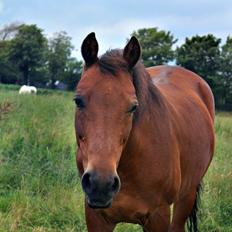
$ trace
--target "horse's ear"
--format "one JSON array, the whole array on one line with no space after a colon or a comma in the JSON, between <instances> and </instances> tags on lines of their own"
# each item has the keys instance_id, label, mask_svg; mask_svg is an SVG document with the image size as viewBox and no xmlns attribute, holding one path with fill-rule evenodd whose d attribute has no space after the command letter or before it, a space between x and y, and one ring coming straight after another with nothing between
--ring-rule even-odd
<instances>
[{"instance_id":1,"label":"horse's ear","mask_svg":"<svg viewBox=\"0 0 232 232\"><path fill-rule=\"evenodd\" d=\"M98 43L96 39L95 34L94 32L91 32L84 40L81 47L81 51L83 59L85 60L86 66L90 66L96 62L98 58L97 59L98 49Z\"/></svg>"},{"instance_id":2,"label":"horse's ear","mask_svg":"<svg viewBox=\"0 0 232 232\"><path fill-rule=\"evenodd\" d=\"M123 56L124 58L127 62L130 69L133 68L140 58L141 52L141 48L139 42L135 36L132 36L132 37L125 47L123 52Z\"/></svg>"}]
</instances>

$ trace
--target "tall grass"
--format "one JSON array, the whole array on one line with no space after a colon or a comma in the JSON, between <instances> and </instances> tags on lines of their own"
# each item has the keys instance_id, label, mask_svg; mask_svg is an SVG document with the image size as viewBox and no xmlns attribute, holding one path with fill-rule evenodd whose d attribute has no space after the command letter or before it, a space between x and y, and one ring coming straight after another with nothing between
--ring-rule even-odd
<instances>
[{"instance_id":1,"label":"tall grass","mask_svg":"<svg viewBox=\"0 0 232 232\"><path fill-rule=\"evenodd\" d=\"M0 214L0 231L83 231L85 227L82 210L84 205L80 204L82 197L78 181L75 163L75 143L73 127L73 114L74 108L71 101L71 94L40 96L29 95L19 96L17 92L1 91L0 96L1 102L12 102L11 111L0 122Z\"/></svg>"},{"instance_id":2,"label":"tall grass","mask_svg":"<svg viewBox=\"0 0 232 232\"><path fill-rule=\"evenodd\" d=\"M0 104L10 103L9 109L0 120L0 231L35 232L75 231L86 232L83 204L83 198L75 163L75 140L73 123L74 107L72 100L72 93L43 93L36 96L32 95L19 96L17 90L0 88ZM216 122L217 144L216 152L211 166L204 181L204 192L202 197L201 224L201 231L220 231L225 232L232 231L232 199L231 195L232 185L232 114L218 114ZM116 232L143 231L138 226L121 224L117 227Z\"/></svg>"},{"instance_id":3,"label":"tall grass","mask_svg":"<svg viewBox=\"0 0 232 232\"><path fill-rule=\"evenodd\" d=\"M215 128L216 132L216 149L213 160L209 169L204 179L204 189L202 197L201 224L201 231L224 232L232 232L232 114L226 113L219 113L216 118Z\"/></svg>"}]
</instances>

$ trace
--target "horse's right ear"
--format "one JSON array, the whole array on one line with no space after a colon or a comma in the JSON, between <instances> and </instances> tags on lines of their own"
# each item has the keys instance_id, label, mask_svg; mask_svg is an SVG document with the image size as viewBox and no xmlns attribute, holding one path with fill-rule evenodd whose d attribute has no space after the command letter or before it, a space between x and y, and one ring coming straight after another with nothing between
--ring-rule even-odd
<instances>
[{"instance_id":1,"label":"horse's right ear","mask_svg":"<svg viewBox=\"0 0 232 232\"><path fill-rule=\"evenodd\" d=\"M91 32L84 40L82 44L81 49L82 56L85 62L86 66L90 66L96 62L98 58L97 59L98 49L98 43L96 39L95 34L94 32Z\"/></svg>"}]
</instances>

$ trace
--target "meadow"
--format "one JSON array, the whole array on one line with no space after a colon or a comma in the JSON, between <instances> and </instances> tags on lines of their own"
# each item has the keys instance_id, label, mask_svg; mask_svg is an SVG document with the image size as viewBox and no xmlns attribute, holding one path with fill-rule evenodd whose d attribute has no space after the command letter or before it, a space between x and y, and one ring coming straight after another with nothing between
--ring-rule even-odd
<instances>
[{"instance_id":1,"label":"meadow","mask_svg":"<svg viewBox=\"0 0 232 232\"><path fill-rule=\"evenodd\" d=\"M76 145L74 131L74 115L75 107L72 99L73 93L69 92L47 91L39 91L38 95L28 95L20 96L15 88L0 86L0 232L14 231L21 232L57 232L61 231L72 232L86 232L83 204L83 196L76 168L75 157ZM217 144L214 159L204 179L204 187L201 204L201 210L200 231L208 232L232 232L232 113L217 113L215 128L217 136ZM115 231L119 232L142 231L137 225L120 224Z\"/></svg>"}]
</instances>

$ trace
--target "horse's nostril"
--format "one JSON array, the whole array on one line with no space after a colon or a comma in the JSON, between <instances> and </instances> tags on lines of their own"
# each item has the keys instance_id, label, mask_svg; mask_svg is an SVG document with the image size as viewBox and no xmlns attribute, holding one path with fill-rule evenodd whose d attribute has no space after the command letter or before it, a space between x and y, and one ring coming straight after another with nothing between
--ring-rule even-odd
<instances>
[{"instance_id":1,"label":"horse's nostril","mask_svg":"<svg viewBox=\"0 0 232 232\"><path fill-rule=\"evenodd\" d=\"M86 191L90 190L91 186L91 174L87 172L87 173L84 174L82 178L82 186L85 191Z\"/></svg>"},{"instance_id":2,"label":"horse's nostril","mask_svg":"<svg viewBox=\"0 0 232 232\"><path fill-rule=\"evenodd\" d=\"M88 196L90 198L102 198L102 196L107 197L111 197L115 195L119 191L120 185L120 180L118 176L117 175L104 178L100 178L95 172L89 171L85 173L84 173L82 177L82 187L85 192Z\"/></svg>"},{"instance_id":3,"label":"horse's nostril","mask_svg":"<svg viewBox=\"0 0 232 232\"><path fill-rule=\"evenodd\" d=\"M117 193L120 187L120 182L119 177L115 176L113 180L112 191L116 193L116 191Z\"/></svg>"}]
</instances>

